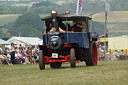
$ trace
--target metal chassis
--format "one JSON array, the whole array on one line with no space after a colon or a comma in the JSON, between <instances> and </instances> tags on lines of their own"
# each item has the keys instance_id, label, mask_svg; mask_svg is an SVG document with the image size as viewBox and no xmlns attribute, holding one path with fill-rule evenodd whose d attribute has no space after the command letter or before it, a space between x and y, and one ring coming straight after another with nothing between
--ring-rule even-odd
<instances>
[{"instance_id":1,"label":"metal chassis","mask_svg":"<svg viewBox=\"0 0 128 85\"><path fill-rule=\"evenodd\" d=\"M70 62L70 53L69 55L63 56L62 55L58 55L58 56L57 60L56 58L52 58L52 56L48 56L44 55L43 58L44 63L47 64L57 62ZM64 43L63 46L63 48L67 47L72 48L72 46L67 43ZM43 49L44 47L45 46L40 45L40 47L39 45L40 50L45 50ZM46 46L45 47L46 49L50 49L48 45ZM75 60L75 63L79 63L79 60Z\"/></svg>"}]
</instances>

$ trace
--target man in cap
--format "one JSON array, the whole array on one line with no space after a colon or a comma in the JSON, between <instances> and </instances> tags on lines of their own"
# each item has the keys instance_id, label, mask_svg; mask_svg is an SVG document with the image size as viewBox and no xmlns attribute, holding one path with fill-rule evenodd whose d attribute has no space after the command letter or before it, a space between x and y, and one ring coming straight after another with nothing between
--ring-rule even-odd
<instances>
[{"instance_id":1,"label":"man in cap","mask_svg":"<svg viewBox=\"0 0 128 85\"><path fill-rule=\"evenodd\" d=\"M15 62L15 50L14 43L11 43L10 53L11 57L11 63L14 64Z\"/></svg>"}]
</instances>

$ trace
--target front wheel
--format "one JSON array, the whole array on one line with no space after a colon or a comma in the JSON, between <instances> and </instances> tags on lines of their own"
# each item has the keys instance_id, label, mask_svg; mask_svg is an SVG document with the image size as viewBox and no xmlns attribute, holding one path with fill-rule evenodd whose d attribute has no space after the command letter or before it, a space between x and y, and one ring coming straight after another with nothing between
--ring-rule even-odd
<instances>
[{"instance_id":1,"label":"front wheel","mask_svg":"<svg viewBox=\"0 0 128 85\"><path fill-rule=\"evenodd\" d=\"M75 52L74 48L71 48L70 53L70 67L75 68L76 67L75 58Z\"/></svg>"},{"instance_id":2,"label":"front wheel","mask_svg":"<svg viewBox=\"0 0 128 85\"><path fill-rule=\"evenodd\" d=\"M39 66L40 70L44 70L45 69L45 65L44 61L43 57L44 59L44 55L43 50L40 50L39 55Z\"/></svg>"}]
</instances>

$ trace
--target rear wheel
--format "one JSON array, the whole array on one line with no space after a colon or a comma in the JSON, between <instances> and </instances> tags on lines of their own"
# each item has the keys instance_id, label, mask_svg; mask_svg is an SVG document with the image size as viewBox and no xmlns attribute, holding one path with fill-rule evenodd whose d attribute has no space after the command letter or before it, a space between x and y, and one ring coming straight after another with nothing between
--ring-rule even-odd
<instances>
[{"instance_id":1,"label":"rear wheel","mask_svg":"<svg viewBox=\"0 0 128 85\"><path fill-rule=\"evenodd\" d=\"M84 61L86 61L86 65L89 66L97 65L97 47L95 42L90 42L90 44L89 49L87 49L85 50L86 56L85 55L86 60Z\"/></svg>"},{"instance_id":2,"label":"rear wheel","mask_svg":"<svg viewBox=\"0 0 128 85\"><path fill-rule=\"evenodd\" d=\"M40 50L39 55L39 66L40 70L41 70L45 69L45 65L43 57L44 57L43 50Z\"/></svg>"},{"instance_id":3,"label":"rear wheel","mask_svg":"<svg viewBox=\"0 0 128 85\"><path fill-rule=\"evenodd\" d=\"M74 48L71 48L70 53L70 65L73 69L74 68L76 67L75 58L75 52Z\"/></svg>"}]
</instances>

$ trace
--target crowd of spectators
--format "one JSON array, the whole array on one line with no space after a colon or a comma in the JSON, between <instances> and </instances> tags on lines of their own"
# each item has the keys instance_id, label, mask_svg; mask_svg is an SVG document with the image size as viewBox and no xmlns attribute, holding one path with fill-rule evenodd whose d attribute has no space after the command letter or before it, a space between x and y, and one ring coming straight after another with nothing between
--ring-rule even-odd
<instances>
[{"instance_id":1,"label":"crowd of spectators","mask_svg":"<svg viewBox=\"0 0 128 85\"><path fill-rule=\"evenodd\" d=\"M37 46L32 46L32 52L29 51L31 51L30 48L31 47L24 47L20 44L19 46L15 46L12 42L11 47L12 48L7 48L4 53L4 51L3 51L1 43L0 46L0 65L5 64L11 65L16 64L29 64L30 62L30 53L32 53L32 63L37 63L39 60L39 47Z\"/></svg>"},{"instance_id":2,"label":"crowd of spectators","mask_svg":"<svg viewBox=\"0 0 128 85\"><path fill-rule=\"evenodd\" d=\"M116 50L112 53L111 54L110 50L105 50L105 47L100 45L99 44L98 53L98 59L99 61L103 60L103 61L107 60L108 61L112 61L123 60L127 59L127 55L126 54L123 50L124 49L120 50L122 51Z\"/></svg>"},{"instance_id":3,"label":"crowd of spectators","mask_svg":"<svg viewBox=\"0 0 128 85\"><path fill-rule=\"evenodd\" d=\"M30 53L32 53L32 63L38 63L39 61L39 47L37 46L32 46L32 52L30 52L30 47L24 47L20 44L19 46L15 46L12 42L11 47L12 48L7 48L5 52L3 51L1 43L0 46L0 65L5 64L11 65L16 64L30 64ZM122 58L127 58L127 56L125 52L124 53L123 48L121 51L117 50L115 50L111 55L110 50L105 50L105 47L104 47L100 45L99 44L98 53L98 60L101 61L101 60L106 61L104 60L112 61L116 61L121 59Z\"/></svg>"}]
</instances>

